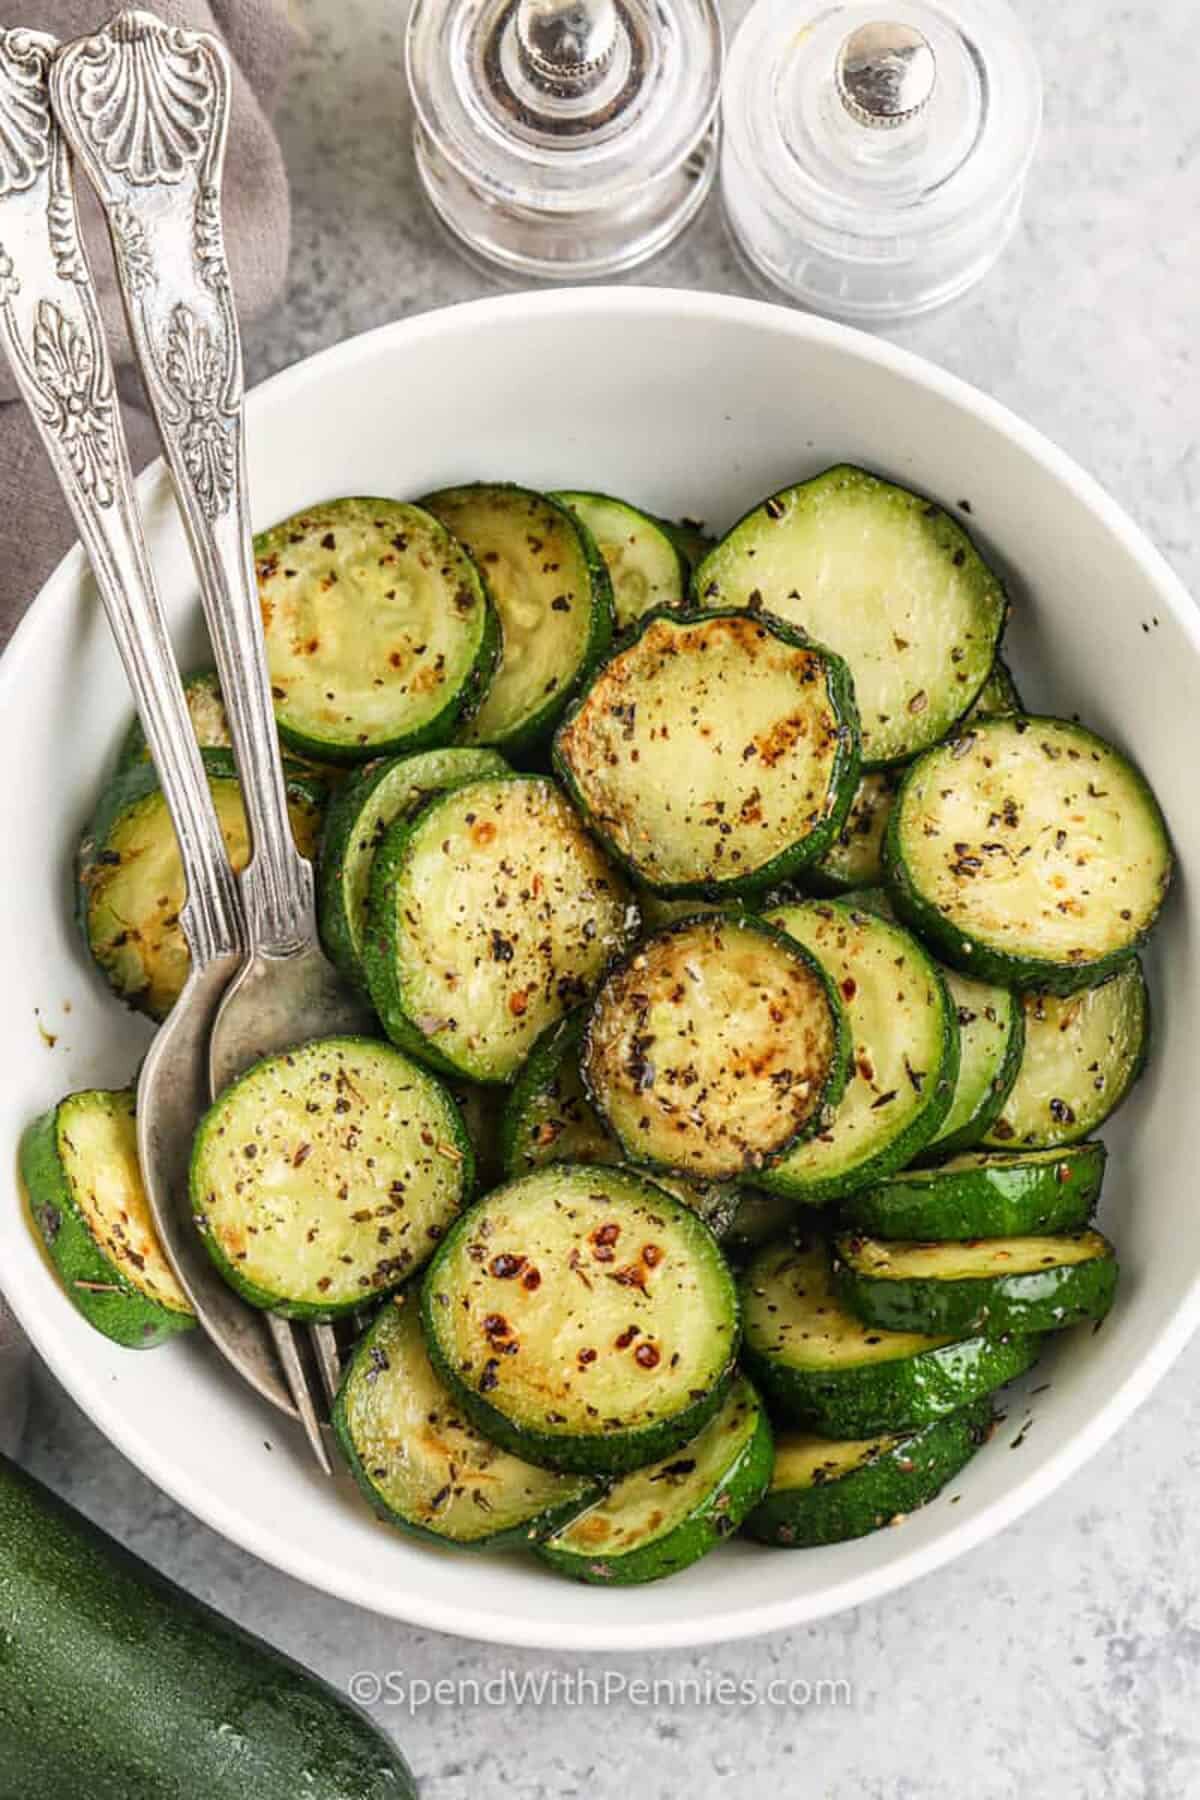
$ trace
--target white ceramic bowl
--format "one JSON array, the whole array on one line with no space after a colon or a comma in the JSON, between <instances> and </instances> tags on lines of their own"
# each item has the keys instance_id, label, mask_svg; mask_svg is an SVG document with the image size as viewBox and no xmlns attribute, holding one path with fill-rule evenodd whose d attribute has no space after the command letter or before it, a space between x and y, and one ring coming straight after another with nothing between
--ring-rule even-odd
<instances>
[{"instance_id":1,"label":"white ceramic bowl","mask_svg":"<svg viewBox=\"0 0 1200 1800\"><path fill-rule=\"evenodd\" d=\"M576 1586L521 1558L453 1555L410 1542L373 1521L347 1484L317 1475L298 1436L229 1376L197 1335L148 1354L120 1350L92 1332L66 1302L29 1234L13 1183L0 1210L0 1278L38 1351L91 1418L151 1479L228 1538L316 1587L405 1621L505 1643L577 1650L698 1644L798 1624L879 1595L933 1569L1010 1522L1083 1463L1144 1398L1188 1337L1200 1309L1200 1217L1195 1204L1195 1023L1200 1014L1197 898L1187 874L1200 860L1190 735L1200 714L1200 629L1186 594L1158 555L1098 486L1036 433L972 389L884 343L780 308L711 296L620 288L498 298L406 321L346 343L269 381L249 401L249 448L256 520L262 526L318 497L362 491L407 496L450 482L495 475L541 486L590 486L724 526L765 493L840 459L859 461L948 502L970 501L972 527L1011 576L1015 605L1009 645L1030 704L1080 714L1137 755L1174 829L1182 870L1151 959L1157 1016L1152 1069L1114 1125L1102 1222L1118 1241L1124 1273L1116 1308L1099 1336L1080 1329L1055 1346L1034 1379L1037 1428L1016 1452L1001 1432L942 1497L895 1529L843 1546L790 1554L734 1543L674 1580L615 1593ZM5 875L0 895L1 1136L10 1169L25 1122L73 1087L127 1082L147 1036L91 972L71 916L72 849L130 708L105 625L76 550L51 578L0 665ZM193 578L160 470L142 483L157 564L183 653L202 656Z\"/></svg>"}]
</instances>

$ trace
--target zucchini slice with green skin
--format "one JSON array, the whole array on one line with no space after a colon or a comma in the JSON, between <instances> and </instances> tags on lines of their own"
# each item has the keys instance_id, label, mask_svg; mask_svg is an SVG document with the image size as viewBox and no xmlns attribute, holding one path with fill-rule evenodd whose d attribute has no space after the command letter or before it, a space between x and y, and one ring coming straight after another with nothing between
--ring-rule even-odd
<instances>
[{"instance_id":1,"label":"zucchini slice with green skin","mask_svg":"<svg viewBox=\"0 0 1200 1800\"><path fill-rule=\"evenodd\" d=\"M397 1747L342 1694L176 1586L0 1455L0 1617L4 1622L4 1672L0 1687L0 1727L6 1800L60 1800L77 1792L92 1800L159 1800L187 1795L222 1800L418 1800L416 1784Z\"/></svg>"},{"instance_id":2,"label":"zucchini slice with green skin","mask_svg":"<svg viewBox=\"0 0 1200 1800\"><path fill-rule=\"evenodd\" d=\"M1066 993L1097 984L1135 953L1157 918L1171 878L1172 852L1161 810L1140 772L1114 747L1073 721L1018 715L979 721L953 740L930 751L909 770L890 817L885 843L885 876L896 910L953 968L998 985Z\"/></svg>"},{"instance_id":3,"label":"zucchini slice with green skin","mask_svg":"<svg viewBox=\"0 0 1200 1800\"><path fill-rule=\"evenodd\" d=\"M839 1440L920 1427L994 1391L1026 1371L1036 1359L1041 1339L1032 1335L953 1337L871 1329L841 1303L834 1284L828 1244L818 1239L801 1239L761 1250L741 1279L744 1326L742 1361L777 1417Z\"/></svg>"},{"instance_id":4,"label":"zucchini slice with green skin","mask_svg":"<svg viewBox=\"0 0 1200 1800\"><path fill-rule=\"evenodd\" d=\"M617 1474L669 1455L697 1434L719 1408L731 1381L740 1332L736 1286L712 1234L692 1210L631 1170L555 1164L494 1191L463 1216L448 1234L421 1284L422 1323L433 1366L480 1432L513 1454L544 1466L595 1474Z\"/></svg>"},{"instance_id":5,"label":"zucchini slice with green skin","mask_svg":"<svg viewBox=\"0 0 1200 1800\"><path fill-rule=\"evenodd\" d=\"M614 1586L639 1584L664 1578L693 1564L733 1534L766 1491L773 1467L773 1438L764 1408L749 1382L741 1375L730 1389L720 1410L694 1439L666 1457L622 1478L602 1497L536 1547L536 1555L559 1573L588 1584Z\"/></svg>"},{"instance_id":6,"label":"zucchini slice with green skin","mask_svg":"<svg viewBox=\"0 0 1200 1800\"><path fill-rule=\"evenodd\" d=\"M882 851L887 822L901 780L898 771L884 769L865 773L861 776L844 823L825 854L804 873L804 883L816 893L840 894L879 884L882 879Z\"/></svg>"},{"instance_id":7,"label":"zucchini slice with green skin","mask_svg":"<svg viewBox=\"0 0 1200 1800\"><path fill-rule=\"evenodd\" d=\"M758 892L822 857L841 828L858 782L857 722L850 679L842 661L764 613L662 611L649 615L604 665L561 724L554 743L555 769L593 831L640 883L661 894L715 899Z\"/></svg>"},{"instance_id":8,"label":"zucchini slice with green skin","mask_svg":"<svg viewBox=\"0 0 1200 1800\"><path fill-rule=\"evenodd\" d=\"M1122 1102L1145 1068L1151 1030L1149 995L1140 962L1134 958L1101 985L1067 997L1041 993L1023 994L1024 1043L1019 1071L1000 1112L980 1141L984 1146L1006 1150L1059 1146L1078 1142L1090 1136Z\"/></svg>"},{"instance_id":9,"label":"zucchini slice with green skin","mask_svg":"<svg viewBox=\"0 0 1200 1800\"><path fill-rule=\"evenodd\" d=\"M598 1483L590 1477L555 1472L523 1461L478 1435L434 1373L423 1340L416 1297L398 1296L384 1304L357 1346L333 1406L332 1421L339 1446L364 1496L382 1518L412 1536L465 1548L490 1550L523 1545L563 1526L598 1496Z\"/></svg>"},{"instance_id":10,"label":"zucchini slice with green skin","mask_svg":"<svg viewBox=\"0 0 1200 1800\"><path fill-rule=\"evenodd\" d=\"M850 1199L842 1210L846 1228L886 1239L957 1240L1012 1237L1077 1231L1089 1224L1100 1195L1107 1155L1104 1144L1097 1141L1074 1146L1018 1153L966 1152L934 1168L907 1170Z\"/></svg>"},{"instance_id":11,"label":"zucchini slice with green skin","mask_svg":"<svg viewBox=\"0 0 1200 1800\"><path fill-rule=\"evenodd\" d=\"M165 1256L154 1227L138 1163L134 1092L89 1090L69 1096L27 1128L20 1143L19 1168L34 1223L71 1302L89 1324L116 1343L133 1348L151 1348L195 1324L195 1315Z\"/></svg>"},{"instance_id":12,"label":"zucchini slice with green skin","mask_svg":"<svg viewBox=\"0 0 1200 1800\"><path fill-rule=\"evenodd\" d=\"M1057 1331L1086 1320L1100 1321L1111 1307L1119 1277L1114 1246L1097 1231L1087 1230L1071 1234L938 1243L878 1240L847 1233L835 1240L835 1275L841 1299L863 1321L885 1331L915 1331L964 1335L980 1331L991 1334Z\"/></svg>"},{"instance_id":13,"label":"zucchini slice with green skin","mask_svg":"<svg viewBox=\"0 0 1200 1800\"><path fill-rule=\"evenodd\" d=\"M579 1057L587 1010L581 1008L549 1027L535 1045L512 1090L504 1114L502 1130L504 1172L511 1179L554 1162L614 1165L625 1161L621 1147L603 1123L588 1097L580 1074ZM691 1182L661 1170L653 1178L677 1199L694 1209L719 1239L727 1232L741 1201L740 1189L729 1182Z\"/></svg>"},{"instance_id":14,"label":"zucchini slice with green skin","mask_svg":"<svg viewBox=\"0 0 1200 1800\"><path fill-rule=\"evenodd\" d=\"M113 778L105 790L77 855L77 911L91 954L114 993L127 1004L157 1020L165 1018L183 988L189 969L189 953L178 919L187 893L173 825L153 764L142 761ZM250 839L232 752L216 749L200 753L232 867L239 873L249 860ZM328 792L321 782L288 768L285 774L291 828L301 855L312 858L319 835Z\"/></svg>"},{"instance_id":15,"label":"zucchini slice with green skin","mask_svg":"<svg viewBox=\"0 0 1200 1800\"><path fill-rule=\"evenodd\" d=\"M232 748L232 742L225 705L215 669L206 667L191 672L183 678L184 698L198 745L202 748ZM150 751L140 719L135 714L119 749L114 773L119 774L131 767L150 761Z\"/></svg>"},{"instance_id":16,"label":"zucchini slice with green skin","mask_svg":"<svg viewBox=\"0 0 1200 1800\"><path fill-rule=\"evenodd\" d=\"M390 1045L361 1037L322 1038L259 1062L224 1090L199 1123L189 1168L191 1203L203 1243L223 1277L251 1304L296 1319L327 1320L361 1307L365 1300L398 1287L427 1260L473 1191L473 1154L462 1118L451 1096L434 1077Z\"/></svg>"},{"instance_id":17,"label":"zucchini slice with green skin","mask_svg":"<svg viewBox=\"0 0 1200 1800\"><path fill-rule=\"evenodd\" d=\"M804 946L758 919L707 913L669 925L641 941L606 975L589 1012L579 1061L585 1089L631 1161L697 1178L725 1181L760 1169L829 1121L845 1086L848 1048L843 1012L826 972Z\"/></svg>"},{"instance_id":18,"label":"zucchini slice with green skin","mask_svg":"<svg viewBox=\"0 0 1200 1800\"><path fill-rule=\"evenodd\" d=\"M908 1514L932 1500L990 1437L995 1426L990 1402L985 1398L911 1433L878 1435L855 1441L835 1441L796 1431L778 1435L771 1484L763 1501L750 1513L743 1530L755 1540L779 1548L807 1548L850 1540L902 1521Z\"/></svg>"},{"instance_id":19,"label":"zucchini slice with green skin","mask_svg":"<svg viewBox=\"0 0 1200 1800\"><path fill-rule=\"evenodd\" d=\"M690 568L675 540L658 520L623 501L594 492L564 491L550 496L584 522L597 544L611 578L616 630L623 631L648 612L662 606L681 608L686 600Z\"/></svg>"},{"instance_id":20,"label":"zucchini slice with green skin","mask_svg":"<svg viewBox=\"0 0 1200 1800\"><path fill-rule=\"evenodd\" d=\"M942 972L957 1016L960 1048L959 1068L951 1109L926 1150L926 1157L945 1156L977 1145L1000 1115L1020 1069L1024 1044L1024 1010L1019 995L946 969Z\"/></svg>"},{"instance_id":21,"label":"zucchini slice with green skin","mask_svg":"<svg viewBox=\"0 0 1200 1800\"><path fill-rule=\"evenodd\" d=\"M851 1043L850 1078L840 1101L820 1130L754 1178L757 1184L808 1205L823 1204L859 1190L912 1161L936 1133L952 1104L959 1063L957 1016L939 969L920 944L897 923L845 900L812 900L770 911L767 921L801 943L826 969L845 1007Z\"/></svg>"},{"instance_id":22,"label":"zucchini slice with green skin","mask_svg":"<svg viewBox=\"0 0 1200 1800\"><path fill-rule=\"evenodd\" d=\"M507 764L491 750L450 747L396 759L380 759L355 772L331 802L325 821L319 860L318 903L322 941L330 957L345 976L359 986L365 985L361 963L372 863L387 828L399 818L410 817L428 797L467 779L508 773Z\"/></svg>"},{"instance_id":23,"label":"zucchini slice with green skin","mask_svg":"<svg viewBox=\"0 0 1200 1800\"><path fill-rule=\"evenodd\" d=\"M511 774L468 782L435 797L411 820L401 819L389 827L374 858L363 963L373 1003L390 1038L437 1069L484 1082L511 1082L543 1029L589 994L612 956L623 947L633 923L625 888L552 780L540 776Z\"/></svg>"},{"instance_id":24,"label":"zucchini slice with green skin","mask_svg":"<svg viewBox=\"0 0 1200 1800\"><path fill-rule=\"evenodd\" d=\"M1004 589L961 526L936 504L858 468L842 465L766 499L735 526L693 574L693 590L700 604L720 608L762 606L835 651L850 665L860 719L864 763L870 767L906 761L941 738L973 703L989 674L1008 608Z\"/></svg>"},{"instance_id":25,"label":"zucchini slice with green skin","mask_svg":"<svg viewBox=\"0 0 1200 1800\"><path fill-rule=\"evenodd\" d=\"M986 718L1022 713L1026 711L1015 681L1007 664L1001 656L997 655L988 678L975 701L964 717L963 724Z\"/></svg>"},{"instance_id":26,"label":"zucchini slice with green skin","mask_svg":"<svg viewBox=\"0 0 1200 1800\"><path fill-rule=\"evenodd\" d=\"M422 502L467 549L482 573L500 621L501 656L482 706L460 733L461 742L492 746L509 754L527 753L548 736L570 699L608 649L613 633L612 585L601 552L581 519L549 496L513 485L481 483L437 491Z\"/></svg>"},{"instance_id":27,"label":"zucchini slice with green skin","mask_svg":"<svg viewBox=\"0 0 1200 1800\"><path fill-rule=\"evenodd\" d=\"M493 674L499 642L499 624L474 562L441 521L417 506L377 497L346 497L311 506L255 537L254 551L267 657L279 734L286 745L329 762L355 762L449 743L476 710Z\"/></svg>"}]
</instances>

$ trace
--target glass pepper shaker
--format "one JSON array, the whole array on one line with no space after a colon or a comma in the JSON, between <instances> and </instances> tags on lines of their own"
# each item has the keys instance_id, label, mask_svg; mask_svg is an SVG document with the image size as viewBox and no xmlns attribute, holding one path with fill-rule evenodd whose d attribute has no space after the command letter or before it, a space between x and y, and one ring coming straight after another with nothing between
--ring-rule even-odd
<instances>
[{"instance_id":1,"label":"glass pepper shaker","mask_svg":"<svg viewBox=\"0 0 1200 1800\"><path fill-rule=\"evenodd\" d=\"M415 113L414 138L419 177L436 212L455 235L476 252L520 276L565 279L594 278L629 269L666 247L696 214L711 186L716 168L716 115L723 57L722 29L714 0L415 0L409 19L405 54Z\"/></svg>"},{"instance_id":2,"label":"glass pepper shaker","mask_svg":"<svg viewBox=\"0 0 1200 1800\"><path fill-rule=\"evenodd\" d=\"M1041 118L1041 81L1032 46L1005 0L757 0L732 45L725 78L721 185L727 221L746 262L772 289L810 309L867 326L887 324L946 303L966 291L997 259L1015 226Z\"/></svg>"}]
</instances>

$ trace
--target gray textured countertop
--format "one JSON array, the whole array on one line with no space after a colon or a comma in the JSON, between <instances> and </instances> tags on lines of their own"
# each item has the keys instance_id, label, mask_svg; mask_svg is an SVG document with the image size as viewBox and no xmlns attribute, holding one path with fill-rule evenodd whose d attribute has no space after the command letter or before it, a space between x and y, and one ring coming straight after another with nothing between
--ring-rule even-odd
<instances>
[{"instance_id":1,"label":"gray textured countertop","mask_svg":"<svg viewBox=\"0 0 1200 1800\"><path fill-rule=\"evenodd\" d=\"M1092 1800L1100 1794L1181 1800L1200 1791L1200 1535L1195 1498L1200 1480L1200 1344L1195 1344L1116 1441L1033 1515L956 1564L896 1596L813 1628L706 1652L571 1660L499 1650L403 1628L310 1592L226 1544L170 1504L97 1435L43 1372L27 1452L33 1468L174 1578L341 1684L361 1668L449 1678L560 1668L620 1679L715 1674L762 1681L779 1674L844 1682L835 1704L761 1707L531 1704L518 1716L471 1704L375 1709L399 1736L430 1800L490 1800L490 1796L752 1795L781 1783L802 1800L951 1800L1028 1792L1048 1800ZM1200 548L1193 534L1200 486L1200 367L1194 354L1200 283L1200 55L1193 0L1018 0L1038 41L1047 80L1047 123L1019 236L996 272L957 308L896 333L902 341L996 395L1067 448L1120 499L1200 595ZM247 345L255 379L360 329L486 291L487 283L440 239L415 195L399 34L405 8L379 0L300 0L311 41L298 58L282 121L296 209L288 301ZM685 243L640 278L657 284L745 290L713 207Z\"/></svg>"}]
</instances>

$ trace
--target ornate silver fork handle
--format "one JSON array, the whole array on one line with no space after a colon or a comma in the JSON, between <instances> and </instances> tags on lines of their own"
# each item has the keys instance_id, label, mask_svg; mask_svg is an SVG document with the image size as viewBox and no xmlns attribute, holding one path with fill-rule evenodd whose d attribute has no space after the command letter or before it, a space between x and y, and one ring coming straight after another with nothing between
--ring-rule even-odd
<instances>
[{"instance_id":1,"label":"ornate silver fork handle","mask_svg":"<svg viewBox=\"0 0 1200 1800\"><path fill-rule=\"evenodd\" d=\"M116 410L113 374L89 269L79 234L68 149L50 114L49 75L58 45L44 33L0 29L0 336L23 399L32 413L78 528L129 680L179 840L188 894L179 918L196 968L241 949L239 900L186 706L135 501L126 444Z\"/></svg>"},{"instance_id":2,"label":"ornate silver fork handle","mask_svg":"<svg viewBox=\"0 0 1200 1800\"><path fill-rule=\"evenodd\" d=\"M225 50L208 34L166 25L151 13L134 10L118 14L103 31L65 47L51 75L55 112L106 211L129 326L200 574L202 597L230 722L251 829L253 853L241 883L252 943L257 950L284 955L315 934L312 867L297 853L291 833L269 683L257 645L261 627L246 501L242 356L221 224L220 188L229 116L230 70Z\"/></svg>"}]
</instances>

